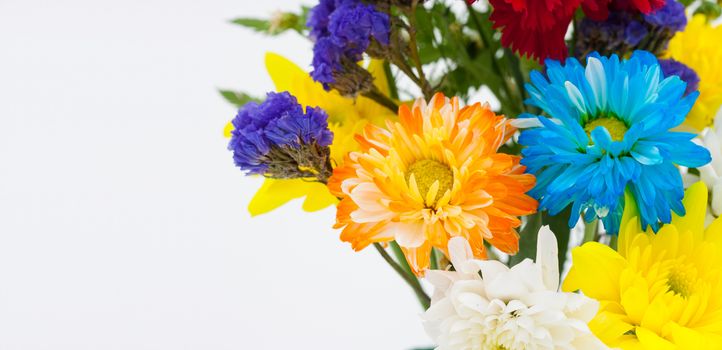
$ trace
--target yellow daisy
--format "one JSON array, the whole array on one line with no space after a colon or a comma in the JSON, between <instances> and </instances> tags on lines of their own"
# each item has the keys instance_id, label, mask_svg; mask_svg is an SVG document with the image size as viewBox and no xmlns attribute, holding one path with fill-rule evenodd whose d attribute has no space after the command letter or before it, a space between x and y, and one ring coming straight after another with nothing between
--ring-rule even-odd
<instances>
[{"instance_id":1,"label":"yellow daisy","mask_svg":"<svg viewBox=\"0 0 722 350\"><path fill-rule=\"evenodd\" d=\"M711 125L716 114L722 103L722 47L719 43L722 36L722 26L713 27L707 22L705 15L696 15L688 24L685 30L676 34L670 42L666 56L681 62L694 70L700 78L699 90L700 95L686 120L686 124L700 130L707 126Z\"/></svg>"},{"instance_id":2,"label":"yellow daisy","mask_svg":"<svg viewBox=\"0 0 722 350\"><path fill-rule=\"evenodd\" d=\"M386 119L396 120L396 115L388 109L365 97L354 99L343 97L336 91L325 91L321 84L314 82L308 73L287 59L277 54L267 53L265 58L266 68L278 91L289 91L303 107L309 106L322 108L328 115L329 129L334 133L334 140L331 146L331 157L334 165L341 165L345 154L358 149L358 145L354 139L354 135L362 131L366 124L370 122L377 125L382 125ZM251 201L248 208L251 215L258 215L271 211L295 198L306 197L302 208L307 211L316 211L337 203L337 198L330 194L325 185L301 179L266 179ZM377 88L384 94L389 95L389 90L383 68L383 62L375 60L370 63L368 70L374 77ZM232 126L229 122L224 131L225 137L229 137Z\"/></svg>"},{"instance_id":3,"label":"yellow daisy","mask_svg":"<svg viewBox=\"0 0 722 350\"><path fill-rule=\"evenodd\" d=\"M564 291L580 290L587 296L600 301L600 311L590 323L590 328L607 345L624 349L722 349L722 219L717 220L705 230L704 225L707 203L707 189L703 183L697 183L687 190L684 202L687 214L683 217L674 216L671 224L665 225L656 235L650 231L640 233L639 216L636 205L626 205L621 227L617 252L600 243L590 242L572 250L573 265L562 287ZM633 203L631 196L627 196L628 203Z\"/></svg>"}]
</instances>

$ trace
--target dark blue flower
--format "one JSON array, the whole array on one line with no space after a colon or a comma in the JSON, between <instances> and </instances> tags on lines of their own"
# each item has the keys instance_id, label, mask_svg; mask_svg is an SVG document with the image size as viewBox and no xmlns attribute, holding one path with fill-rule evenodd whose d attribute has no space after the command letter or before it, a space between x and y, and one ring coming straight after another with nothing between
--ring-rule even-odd
<instances>
[{"instance_id":1,"label":"dark blue flower","mask_svg":"<svg viewBox=\"0 0 722 350\"><path fill-rule=\"evenodd\" d=\"M660 59L659 63L665 76L669 76L676 75L687 84L685 94L686 95L698 90L700 79L697 73L693 69L682 63L673 59Z\"/></svg>"},{"instance_id":2,"label":"dark blue flower","mask_svg":"<svg viewBox=\"0 0 722 350\"><path fill-rule=\"evenodd\" d=\"M308 169L317 169L316 173L325 173L329 149L334 136L328 128L326 113L319 108L306 107L306 113L293 95L287 92L276 93L270 92L262 104L251 102L241 107L232 122L234 127L228 147L233 153L235 164L250 174L261 174L279 178L300 177L308 177L298 166L302 166Z\"/></svg>"},{"instance_id":3,"label":"dark blue flower","mask_svg":"<svg viewBox=\"0 0 722 350\"><path fill-rule=\"evenodd\" d=\"M623 53L631 51L641 42L648 33L648 31L644 23L629 12L623 11L616 11L610 13L606 20L602 21L596 21L589 18L583 19L580 24L575 47L575 55L581 58L585 57L590 53L595 51L607 55L614 53Z\"/></svg>"},{"instance_id":4,"label":"dark blue flower","mask_svg":"<svg viewBox=\"0 0 722 350\"><path fill-rule=\"evenodd\" d=\"M315 80L322 83L329 90L329 84L335 83L335 74L343 74L344 61L355 63L362 59L362 54L369 48L372 38L385 47L389 44L390 28L390 19L388 14L377 10L375 6L363 3L359 0L321 0L318 5L311 10L307 24L311 28L310 35L315 42L313 63L314 71L310 74Z\"/></svg>"},{"instance_id":5,"label":"dark blue flower","mask_svg":"<svg viewBox=\"0 0 722 350\"><path fill-rule=\"evenodd\" d=\"M626 27L624 31L624 42L632 47L637 45L647 36L648 32L647 28L641 23L637 21L630 21Z\"/></svg>"},{"instance_id":6,"label":"dark blue flower","mask_svg":"<svg viewBox=\"0 0 722 350\"><path fill-rule=\"evenodd\" d=\"M643 228L650 226L656 231L661 223L671 222L671 211L684 216L682 179L676 165L692 167L702 166L710 161L710 152L691 141L695 134L669 131L682 123L699 94L694 92L684 97L685 85L677 76L664 77L657 59L649 52L637 51L627 60L621 60L615 55L604 57L594 54L588 56L586 68L573 58L567 60L565 64L550 60L546 61L546 76L537 71L531 73L531 82L526 87L531 97L525 103L542 109L549 117L524 114L518 121L520 127L531 127L521 132L519 143L525 146L521 162L537 179L537 185L529 194L540 200L540 207L555 215L571 204L572 210L568 226L573 227L581 213L587 222L600 217L607 231L617 234L624 206L624 192L628 189L638 203Z\"/></svg>"},{"instance_id":7,"label":"dark blue flower","mask_svg":"<svg viewBox=\"0 0 722 350\"><path fill-rule=\"evenodd\" d=\"M675 0L667 0L664 6L658 10L649 14L643 15L646 22L657 28L669 30L672 33L684 30L687 23L687 19L685 11L685 6Z\"/></svg>"}]
</instances>

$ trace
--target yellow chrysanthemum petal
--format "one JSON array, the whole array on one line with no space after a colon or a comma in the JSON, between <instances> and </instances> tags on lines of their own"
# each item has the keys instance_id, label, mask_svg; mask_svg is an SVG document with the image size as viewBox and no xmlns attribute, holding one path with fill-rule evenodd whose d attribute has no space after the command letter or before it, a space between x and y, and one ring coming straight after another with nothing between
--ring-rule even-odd
<instances>
[{"instance_id":1,"label":"yellow chrysanthemum petal","mask_svg":"<svg viewBox=\"0 0 722 350\"><path fill-rule=\"evenodd\" d=\"M722 217L721 217L714 220L712 224L708 227L705 233L705 240L716 243L718 246L722 247Z\"/></svg>"},{"instance_id":2,"label":"yellow chrysanthemum petal","mask_svg":"<svg viewBox=\"0 0 722 350\"><path fill-rule=\"evenodd\" d=\"M674 216L671 223L663 226L657 233L642 232L632 198L626 197L628 208L624 216L618 243L619 254L613 253L603 245L593 242L572 250L573 264L568 276L563 285L564 290L579 290L587 296L597 299L601 304L600 310L590 324L592 331L609 346L625 349L722 349L722 289L722 221L716 222L703 233L703 227L707 205L707 190L704 184L700 183L688 188L683 202L687 213L684 217Z\"/></svg>"},{"instance_id":3,"label":"yellow chrysanthemum petal","mask_svg":"<svg viewBox=\"0 0 722 350\"><path fill-rule=\"evenodd\" d=\"M607 246L596 242L591 242L572 250L572 255L574 263L574 268L569 273L562 285L562 290L569 292L580 290L584 290L586 295L595 299L604 300L619 300L619 276L622 270L626 265L625 260L616 252ZM585 292L590 289L589 293Z\"/></svg>"},{"instance_id":4,"label":"yellow chrysanthemum petal","mask_svg":"<svg viewBox=\"0 0 722 350\"><path fill-rule=\"evenodd\" d=\"M712 27L703 15L696 15L687 25L684 31L677 33L670 42L666 56L681 62L693 69L698 75L700 79L699 88L700 95L688 116L685 123L699 130L711 124L722 102L722 65L718 63L722 61L722 46L718 44L722 33L722 26Z\"/></svg>"},{"instance_id":5,"label":"yellow chrysanthemum petal","mask_svg":"<svg viewBox=\"0 0 722 350\"><path fill-rule=\"evenodd\" d=\"M676 350L678 349L675 345L668 341L660 337L656 334L644 328L636 328L636 334L641 344L643 344L644 349L653 350Z\"/></svg>"},{"instance_id":6,"label":"yellow chrysanthemum petal","mask_svg":"<svg viewBox=\"0 0 722 350\"><path fill-rule=\"evenodd\" d=\"M708 190L704 183L698 182L687 189L685 196L683 200L683 204L686 210L686 215L681 217L672 212L672 221L671 225L689 230L695 234L695 240L700 242L703 238L705 217L708 200Z\"/></svg>"}]
</instances>

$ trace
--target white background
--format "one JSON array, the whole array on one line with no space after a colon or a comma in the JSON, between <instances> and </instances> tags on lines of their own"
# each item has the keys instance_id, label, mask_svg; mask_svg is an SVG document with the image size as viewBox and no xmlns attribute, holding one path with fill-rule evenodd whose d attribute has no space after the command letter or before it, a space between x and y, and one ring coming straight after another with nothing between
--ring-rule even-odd
<instances>
[{"instance_id":1,"label":"white background","mask_svg":"<svg viewBox=\"0 0 722 350\"><path fill-rule=\"evenodd\" d=\"M267 215L251 219L245 209L260 181L246 177L234 166L221 131L235 111L216 94L217 87L243 89L258 95L273 88L262 63L264 51L278 52L305 66L311 59L309 43L295 34L269 39L227 23L234 16L267 16L277 8L296 9L299 4L294 0L254 1L245 0L45 1L0 0L0 349L403 349L430 345L418 319L419 309L411 292L372 250L355 254L331 228L334 209L304 215L297 201Z\"/></svg>"}]
</instances>

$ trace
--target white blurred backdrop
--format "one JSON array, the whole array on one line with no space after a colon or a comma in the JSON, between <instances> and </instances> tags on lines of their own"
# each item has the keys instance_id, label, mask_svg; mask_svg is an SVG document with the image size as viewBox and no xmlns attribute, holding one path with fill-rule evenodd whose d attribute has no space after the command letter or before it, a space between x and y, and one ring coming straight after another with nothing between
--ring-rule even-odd
<instances>
[{"instance_id":1,"label":"white blurred backdrop","mask_svg":"<svg viewBox=\"0 0 722 350\"><path fill-rule=\"evenodd\" d=\"M294 33L270 39L227 23L237 16L267 16L277 9L297 9L300 1L192 0L60 1L0 0L0 350L74 349L407 349L430 344L417 317L420 311L411 292L373 250L354 253L331 228L334 209L307 215L296 201L269 214L251 219L245 208L261 181L245 177L233 164L221 131L235 111L216 93L217 88L243 89L258 96L273 88L263 66L264 51L277 52L306 67L311 60L310 43Z\"/></svg>"}]
</instances>

